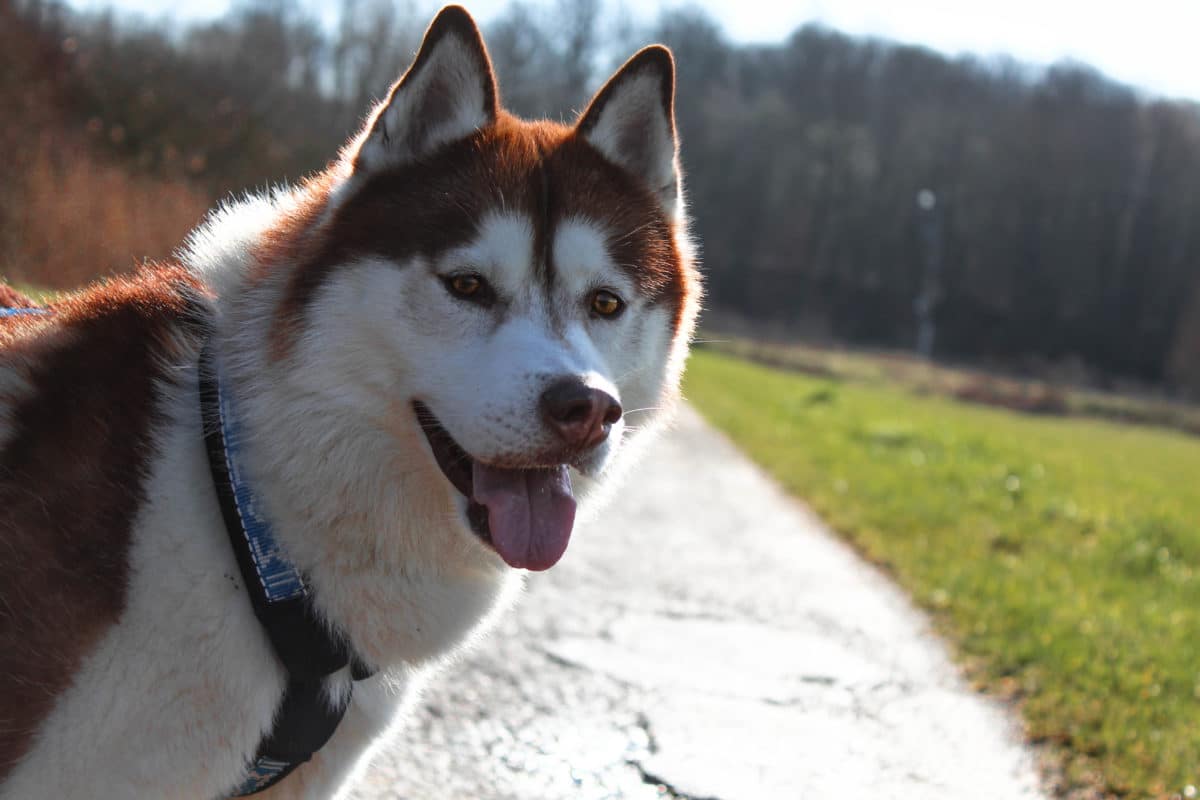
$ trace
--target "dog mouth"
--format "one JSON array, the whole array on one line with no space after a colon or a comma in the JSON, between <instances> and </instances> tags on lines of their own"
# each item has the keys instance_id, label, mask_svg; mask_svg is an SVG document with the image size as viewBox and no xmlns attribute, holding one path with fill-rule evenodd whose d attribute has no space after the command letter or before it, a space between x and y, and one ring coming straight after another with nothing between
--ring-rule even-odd
<instances>
[{"instance_id":1,"label":"dog mouth","mask_svg":"<svg viewBox=\"0 0 1200 800\"><path fill-rule=\"evenodd\" d=\"M436 462L446 478L467 501L467 519L472 532L490 546L511 567L539 571L553 566L565 552L573 526L576 505L566 464L525 468L511 468L487 464L471 456L447 431L428 407L420 401L412 401L417 420L429 443Z\"/></svg>"}]
</instances>

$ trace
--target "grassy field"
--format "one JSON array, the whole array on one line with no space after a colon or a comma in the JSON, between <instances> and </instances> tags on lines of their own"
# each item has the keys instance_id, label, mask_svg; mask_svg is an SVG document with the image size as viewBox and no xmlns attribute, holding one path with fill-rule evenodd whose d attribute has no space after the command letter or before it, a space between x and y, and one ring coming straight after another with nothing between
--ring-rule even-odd
<instances>
[{"instance_id":1,"label":"grassy field","mask_svg":"<svg viewBox=\"0 0 1200 800\"><path fill-rule=\"evenodd\" d=\"M818 346L794 342L774 343L706 331L704 335L711 349L791 371L862 383L879 383L903 387L922 394L939 394L980 403L1046 414L1083 416L1162 426L1200 435L1200 406L1171 400L1145 392L1141 394L1097 391L1068 382L1024 379L976 368L931 363L908 352L894 351L871 352Z\"/></svg>"},{"instance_id":2,"label":"grassy field","mask_svg":"<svg viewBox=\"0 0 1200 800\"><path fill-rule=\"evenodd\" d=\"M985 689L1019 701L1031 739L1051 745L1069 785L1098 787L1120 797L1170 797L1200 783L1200 440L1158 429L1081 418L1033 416L964 403L879 382L866 383L784 372L701 349L690 363L685 392L698 409L872 560L888 568L954 641L970 675Z\"/></svg>"}]
</instances>

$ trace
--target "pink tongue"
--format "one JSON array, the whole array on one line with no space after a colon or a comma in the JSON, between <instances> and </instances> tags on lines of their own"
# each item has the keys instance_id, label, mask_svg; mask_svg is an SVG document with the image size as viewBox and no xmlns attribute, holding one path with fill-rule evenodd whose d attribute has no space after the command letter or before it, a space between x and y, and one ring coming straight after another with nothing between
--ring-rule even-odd
<instances>
[{"instance_id":1,"label":"pink tongue","mask_svg":"<svg viewBox=\"0 0 1200 800\"><path fill-rule=\"evenodd\" d=\"M572 529L576 506L572 493L569 475L565 466L524 470L496 468L473 462L473 499L487 508L492 544L501 557L512 567L543 571L554 565L565 552Z\"/></svg>"}]
</instances>

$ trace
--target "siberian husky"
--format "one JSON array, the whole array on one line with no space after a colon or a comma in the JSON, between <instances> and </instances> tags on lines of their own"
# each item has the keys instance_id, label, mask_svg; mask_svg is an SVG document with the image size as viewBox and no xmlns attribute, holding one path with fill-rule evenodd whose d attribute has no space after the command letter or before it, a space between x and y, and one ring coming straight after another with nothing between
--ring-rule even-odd
<instances>
[{"instance_id":1,"label":"siberian husky","mask_svg":"<svg viewBox=\"0 0 1200 800\"><path fill-rule=\"evenodd\" d=\"M260 797L328 797L346 789L431 670L476 637L518 592L524 570L546 570L564 555L579 501L610 481L674 404L701 293L686 230L673 114L674 66L669 50L653 45L634 55L603 87L573 125L522 121L502 109L485 43L465 10L448 6L434 19L410 68L327 169L296 188L218 208L187 240L176 259L68 296L45 309L7 309L0 333L0 798L218 798L261 789L246 782L265 739L286 726L281 710L294 677L256 606L262 592L232 542L260 522L270 528L272 552L251 554L264 587L271 558L292 570L317 638L343 646L354 658L321 680L322 707L343 715L327 742ZM218 385L218 406L198 401L206 382ZM227 449L214 459L210 438L215 424ZM215 475L231 468L230 487Z\"/></svg>"}]
</instances>

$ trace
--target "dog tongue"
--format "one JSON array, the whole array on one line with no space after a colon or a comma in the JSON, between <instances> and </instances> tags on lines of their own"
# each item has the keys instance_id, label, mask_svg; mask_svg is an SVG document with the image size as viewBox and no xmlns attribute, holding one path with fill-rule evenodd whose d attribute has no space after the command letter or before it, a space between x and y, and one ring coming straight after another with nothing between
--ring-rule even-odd
<instances>
[{"instance_id":1,"label":"dog tongue","mask_svg":"<svg viewBox=\"0 0 1200 800\"><path fill-rule=\"evenodd\" d=\"M507 469L490 467L475 461L473 468L473 499L486 507L492 544L501 557L512 567L543 571L554 565L564 553L572 530L576 507L567 466L533 469Z\"/></svg>"}]
</instances>

